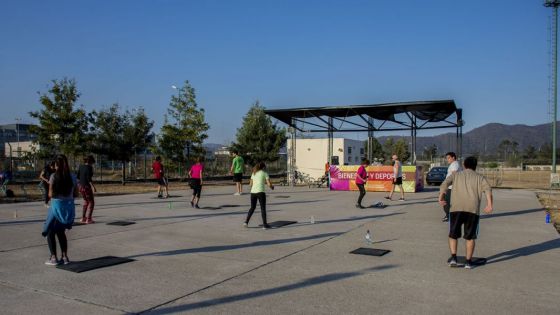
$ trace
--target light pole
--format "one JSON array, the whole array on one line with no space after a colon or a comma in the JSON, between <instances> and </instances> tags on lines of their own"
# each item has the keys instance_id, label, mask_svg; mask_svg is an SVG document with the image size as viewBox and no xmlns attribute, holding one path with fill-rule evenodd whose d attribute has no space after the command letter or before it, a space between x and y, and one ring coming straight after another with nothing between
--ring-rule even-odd
<instances>
[{"instance_id":1,"label":"light pole","mask_svg":"<svg viewBox=\"0 0 560 315\"><path fill-rule=\"evenodd\" d=\"M545 0L544 6L553 8L553 22L552 37L552 41L551 45L553 50L552 63L552 70L553 98L554 105L552 127L552 173L556 175L556 151L557 141L556 137L557 129L556 123L557 117L557 51L558 29L558 8L560 5L560 0Z\"/></svg>"},{"instance_id":2,"label":"light pole","mask_svg":"<svg viewBox=\"0 0 560 315\"><path fill-rule=\"evenodd\" d=\"M21 152L20 144L19 129L19 123L21 120L21 118L15 118L16 124L16 129L17 141L17 145L18 159L20 158Z\"/></svg>"}]
</instances>

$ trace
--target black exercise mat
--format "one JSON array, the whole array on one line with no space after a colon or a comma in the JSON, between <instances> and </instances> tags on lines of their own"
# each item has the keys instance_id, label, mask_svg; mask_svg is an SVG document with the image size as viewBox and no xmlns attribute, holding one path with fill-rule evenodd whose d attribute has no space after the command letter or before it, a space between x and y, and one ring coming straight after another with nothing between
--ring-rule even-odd
<instances>
[{"instance_id":1,"label":"black exercise mat","mask_svg":"<svg viewBox=\"0 0 560 315\"><path fill-rule=\"evenodd\" d=\"M275 198L290 198L290 196L282 195L279 195L275 196Z\"/></svg>"},{"instance_id":2,"label":"black exercise mat","mask_svg":"<svg viewBox=\"0 0 560 315\"><path fill-rule=\"evenodd\" d=\"M73 261L68 264L64 265L58 265L57 268L73 272L79 273L101 268L107 267L111 266L130 262L135 261L134 259L111 256L101 257L82 261Z\"/></svg>"},{"instance_id":3,"label":"black exercise mat","mask_svg":"<svg viewBox=\"0 0 560 315\"><path fill-rule=\"evenodd\" d=\"M273 228L278 228L284 226L294 224L298 222L296 221L273 221L275 222L270 222L269 225ZM258 225L261 226L263 225Z\"/></svg>"},{"instance_id":4,"label":"black exercise mat","mask_svg":"<svg viewBox=\"0 0 560 315\"><path fill-rule=\"evenodd\" d=\"M169 195L167 198L163 197L157 198L159 197L151 197L151 199L165 200L167 199L176 198L183 197L180 195Z\"/></svg>"},{"instance_id":5,"label":"black exercise mat","mask_svg":"<svg viewBox=\"0 0 560 315\"><path fill-rule=\"evenodd\" d=\"M202 207L199 209L210 210L218 210L222 208L220 207L212 207L206 206L208 207Z\"/></svg>"},{"instance_id":6,"label":"black exercise mat","mask_svg":"<svg viewBox=\"0 0 560 315\"><path fill-rule=\"evenodd\" d=\"M382 256L392 251L388 250L382 249L369 248L366 248L360 247L362 248L359 248L350 252L350 253L355 254L363 255L378 256Z\"/></svg>"},{"instance_id":7,"label":"black exercise mat","mask_svg":"<svg viewBox=\"0 0 560 315\"><path fill-rule=\"evenodd\" d=\"M127 221L113 221L115 222L110 222L106 224L108 225L125 226L134 224L137 222Z\"/></svg>"},{"instance_id":8,"label":"black exercise mat","mask_svg":"<svg viewBox=\"0 0 560 315\"><path fill-rule=\"evenodd\" d=\"M372 205L366 208L372 208L383 209L387 207L387 205L383 204L382 205L378 205L374 204L375 205Z\"/></svg>"},{"instance_id":9,"label":"black exercise mat","mask_svg":"<svg viewBox=\"0 0 560 315\"><path fill-rule=\"evenodd\" d=\"M485 265L487 263L487 259L482 257L472 257L472 260L471 258L472 265L479 266ZM458 266L464 266L464 265L466 262L466 257L464 256L457 256L457 260ZM449 257L448 261L448 263L450 259Z\"/></svg>"},{"instance_id":10,"label":"black exercise mat","mask_svg":"<svg viewBox=\"0 0 560 315\"><path fill-rule=\"evenodd\" d=\"M236 205L229 204L225 205L220 206L224 208L236 207L240 207L242 205Z\"/></svg>"}]
</instances>

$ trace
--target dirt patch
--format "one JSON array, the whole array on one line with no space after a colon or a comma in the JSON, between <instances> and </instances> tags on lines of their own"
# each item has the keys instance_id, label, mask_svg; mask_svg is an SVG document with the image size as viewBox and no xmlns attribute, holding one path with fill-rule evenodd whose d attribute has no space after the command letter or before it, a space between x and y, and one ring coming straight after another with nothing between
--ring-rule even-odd
<instances>
[{"instance_id":1,"label":"dirt patch","mask_svg":"<svg viewBox=\"0 0 560 315\"><path fill-rule=\"evenodd\" d=\"M560 192L554 191L547 192L537 192L537 197L540 202L545 209L545 212L550 215L550 223L554 226L558 233L560 233L560 213L559 209L560 205Z\"/></svg>"}]
</instances>

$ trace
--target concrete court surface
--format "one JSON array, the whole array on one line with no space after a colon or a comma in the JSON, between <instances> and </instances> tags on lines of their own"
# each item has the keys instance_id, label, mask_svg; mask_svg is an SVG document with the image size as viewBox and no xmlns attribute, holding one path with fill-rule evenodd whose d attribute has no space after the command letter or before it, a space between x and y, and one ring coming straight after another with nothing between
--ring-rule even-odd
<instances>
[{"instance_id":1,"label":"concrete court surface","mask_svg":"<svg viewBox=\"0 0 560 315\"><path fill-rule=\"evenodd\" d=\"M200 205L207 209L192 209L188 203L190 191L173 191L171 199L159 200L151 193L96 198L95 224L75 227L68 232L70 260L79 261L108 255L134 258L133 262L77 274L44 265L49 255L46 241L40 234L46 211L39 202L0 205L0 314L114 314L133 313L166 314L190 313L197 314L542 314L559 314L560 237L552 226L545 224L543 211L532 190L495 190L495 214L482 218L475 256L488 258L488 264L471 270L447 267L447 224L441 222L442 210L436 202L437 191L434 187L415 194L406 194L406 202L388 201L385 209L370 208L363 210L354 207L358 192L337 192L318 189L278 187L267 196L269 221L296 220L297 224L264 231L257 226L262 222L257 208L248 228L241 227L249 205L249 195L232 196L233 187L205 187ZM367 229L372 231L375 247L393 251L382 257L348 254L355 248L367 246L363 237ZM384 193L368 192L364 201L368 204L383 200ZM122 219L136 221L133 226L112 226L104 223ZM464 255L464 243L459 242L459 255ZM81 213L81 200L77 199L77 214ZM312 215L316 224L309 223Z\"/></svg>"}]
</instances>

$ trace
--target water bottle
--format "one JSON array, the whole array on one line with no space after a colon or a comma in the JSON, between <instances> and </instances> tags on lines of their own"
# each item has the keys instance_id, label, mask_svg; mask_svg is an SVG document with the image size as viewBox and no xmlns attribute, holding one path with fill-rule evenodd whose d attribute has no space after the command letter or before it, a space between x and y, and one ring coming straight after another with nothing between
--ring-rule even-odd
<instances>
[{"instance_id":1,"label":"water bottle","mask_svg":"<svg viewBox=\"0 0 560 315\"><path fill-rule=\"evenodd\" d=\"M315 220L314 216L311 216L310 218L310 222L311 224L315 224Z\"/></svg>"},{"instance_id":2,"label":"water bottle","mask_svg":"<svg viewBox=\"0 0 560 315\"><path fill-rule=\"evenodd\" d=\"M551 224L550 212L546 212L545 221L545 223L549 224L550 222Z\"/></svg>"},{"instance_id":3,"label":"water bottle","mask_svg":"<svg viewBox=\"0 0 560 315\"><path fill-rule=\"evenodd\" d=\"M372 243L372 237L369 230L368 229L365 236L366 244L367 245L371 245Z\"/></svg>"}]
</instances>

